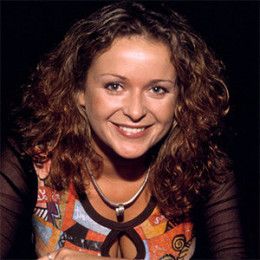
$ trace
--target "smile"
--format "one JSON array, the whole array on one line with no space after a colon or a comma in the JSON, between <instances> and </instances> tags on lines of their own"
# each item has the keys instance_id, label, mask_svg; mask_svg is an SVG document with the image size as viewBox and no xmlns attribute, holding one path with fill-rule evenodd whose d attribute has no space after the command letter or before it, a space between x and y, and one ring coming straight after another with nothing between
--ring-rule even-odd
<instances>
[{"instance_id":1,"label":"smile","mask_svg":"<svg viewBox=\"0 0 260 260\"><path fill-rule=\"evenodd\" d=\"M148 127L148 126L146 127L142 126L138 127L134 126L133 127L114 124L114 125L116 128L117 132L118 132L122 135L126 137L134 138L138 138L144 136Z\"/></svg>"},{"instance_id":2,"label":"smile","mask_svg":"<svg viewBox=\"0 0 260 260\"><path fill-rule=\"evenodd\" d=\"M133 134L141 132L145 130L144 126L143 128L133 128L120 126L118 127L125 132L130 133L128 134Z\"/></svg>"}]
</instances>

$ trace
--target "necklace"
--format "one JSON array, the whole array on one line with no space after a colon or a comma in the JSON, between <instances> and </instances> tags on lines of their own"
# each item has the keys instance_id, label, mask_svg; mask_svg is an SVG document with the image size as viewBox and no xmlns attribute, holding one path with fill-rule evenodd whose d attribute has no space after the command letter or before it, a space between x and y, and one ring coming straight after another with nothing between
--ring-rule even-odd
<instances>
[{"instance_id":1,"label":"necklace","mask_svg":"<svg viewBox=\"0 0 260 260\"><path fill-rule=\"evenodd\" d=\"M91 179L93 185L96 191L104 202L111 208L115 210L116 215L118 222L122 222L124 219L124 213L125 209L131 206L136 200L140 195L144 189L148 180L150 169L148 169L147 173L144 180L142 184L138 190L128 201L120 203L116 203L109 200L106 195L102 192L101 188L99 187L95 178L93 174L90 170L88 166L87 165L88 172Z\"/></svg>"}]
</instances>

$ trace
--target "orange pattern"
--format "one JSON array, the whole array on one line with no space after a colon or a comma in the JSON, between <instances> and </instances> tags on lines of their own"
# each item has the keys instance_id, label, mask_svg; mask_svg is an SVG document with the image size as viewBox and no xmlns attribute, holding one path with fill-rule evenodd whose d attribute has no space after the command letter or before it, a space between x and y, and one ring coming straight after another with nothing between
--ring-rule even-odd
<instances>
[{"instance_id":1,"label":"orange pattern","mask_svg":"<svg viewBox=\"0 0 260 260\"><path fill-rule=\"evenodd\" d=\"M93 255L100 255L102 250L102 246L108 234L114 230L104 225L103 226L90 217L80 202L72 184L66 192L58 192L44 185L44 182L40 181L38 189L38 200L36 205L33 219L36 245L36 250L39 256L46 254L61 247L66 247L72 249L81 251ZM175 259L173 260L189 259L193 252L194 248L193 224L189 221L176 225L172 224L169 220L162 215L156 206L151 214L141 223L132 228L140 237L144 246L146 253L145 259L156 260L161 259Z\"/></svg>"}]
</instances>

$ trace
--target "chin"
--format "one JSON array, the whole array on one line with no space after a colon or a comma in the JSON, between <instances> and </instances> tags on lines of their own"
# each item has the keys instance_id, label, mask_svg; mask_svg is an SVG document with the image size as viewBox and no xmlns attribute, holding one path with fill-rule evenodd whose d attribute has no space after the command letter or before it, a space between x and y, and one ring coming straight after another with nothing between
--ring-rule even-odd
<instances>
[{"instance_id":1,"label":"chin","mask_svg":"<svg viewBox=\"0 0 260 260\"><path fill-rule=\"evenodd\" d=\"M142 152L140 151L130 151L120 152L115 151L117 155L118 154L121 157L125 159L136 159L141 157L147 152L143 151Z\"/></svg>"}]
</instances>

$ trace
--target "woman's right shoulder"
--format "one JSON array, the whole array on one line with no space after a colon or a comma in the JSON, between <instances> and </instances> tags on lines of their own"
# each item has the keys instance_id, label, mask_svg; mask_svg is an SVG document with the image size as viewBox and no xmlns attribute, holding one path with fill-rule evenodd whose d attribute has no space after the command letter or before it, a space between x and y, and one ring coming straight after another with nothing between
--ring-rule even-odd
<instances>
[{"instance_id":1,"label":"woman's right shoulder","mask_svg":"<svg viewBox=\"0 0 260 260\"><path fill-rule=\"evenodd\" d=\"M31 241L32 233L31 220L37 197L37 178L35 173L33 170L30 158L23 155L17 144L13 140L9 139L1 143L0 172L0 222L5 224L1 225L0 234L0 258L6 259L21 258L31 259L33 254L33 246Z\"/></svg>"},{"instance_id":2,"label":"woman's right shoulder","mask_svg":"<svg viewBox=\"0 0 260 260\"><path fill-rule=\"evenodd\" d=\"M1 142L1 156L0 154L1 161L0 168L1 166L1 171L5 173L5 172L10 170L13 169L20 170L21 164L22 154L21 150L15 140L10 138L7 138Z\"/></svg>"},{"instance_id":3,"label":"woman's right shoulder","mask_svg":"<svg viewBox=\"0 0 260 260\"><path fill-rule=\"evenodd\" d=\"M31 158L30 158L24 154L15 140L11 138L8 138L1 143L0 168L0 177L2 181L1 183L5 183L7 185L1 185L1 192L3 192L7 189L12 189L12 191L18 193L20 196L25 197L29 196L29 192L30 193L36 189L37 185L37 178L33 166Z\"/></svg>"}]
</instances>

